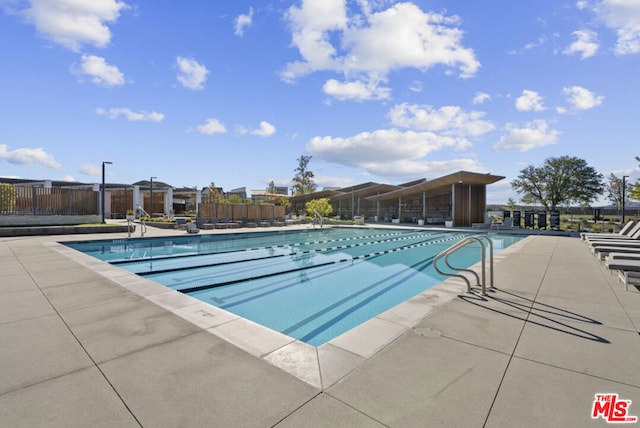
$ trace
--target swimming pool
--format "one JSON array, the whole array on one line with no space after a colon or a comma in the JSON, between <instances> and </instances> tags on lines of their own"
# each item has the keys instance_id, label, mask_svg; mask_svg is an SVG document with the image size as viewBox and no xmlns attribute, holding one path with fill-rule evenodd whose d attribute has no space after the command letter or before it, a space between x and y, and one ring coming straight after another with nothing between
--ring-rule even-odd
<instances>
[{"instance_id":1,"label":"swimming pool","mask_svg":"<svg viewBox=\"0 0 640 428\"><path fill-rule=\"evenodd\" d=\"M432 262L435 255L473 233L456 231L367 228L326 228L291 231L281 230L277 231L136 239L70 242L66 245L102 260L314 346L318 346L437 284L445 278L433 270ZM454 254L450 259L456 266L470 266L479 261L480 253L477 247L469 246ZM519 240L522 236L503 234L490 234L496 252Z\"/></svg>"}]
</instances>

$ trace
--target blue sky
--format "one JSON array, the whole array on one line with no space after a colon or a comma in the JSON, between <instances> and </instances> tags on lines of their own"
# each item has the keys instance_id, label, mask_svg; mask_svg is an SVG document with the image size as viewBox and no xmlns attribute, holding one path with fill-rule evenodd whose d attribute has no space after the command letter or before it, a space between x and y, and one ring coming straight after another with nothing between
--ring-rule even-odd
<instances>
[{"instance_id":1,"label":"blue sky","mask_svg":"<svg viewBox=\"0 0 640 428\"><path fill-rule=\"evenodd\" d=\"M566 155L580 157L602 174L628 175L633 183L639 178L637 141L640 132L640 0L443 1L331 0L280 1L62 0L0 0L0 176L24 178L100 182L102 161L107 161L107 182L131 183L153 177L176 186L202 187L212 182L227 189L265 190L270 181L289 186L300 154L313 156L309 166L319 187L351 185L369 181L397 184L424 177L430 179L461 170L490 173L507 177L488 189L488 203L505 203L509 197L520 200L509 184L526 165L540 166L546 158Z\"/></svg>"}]
</instances>

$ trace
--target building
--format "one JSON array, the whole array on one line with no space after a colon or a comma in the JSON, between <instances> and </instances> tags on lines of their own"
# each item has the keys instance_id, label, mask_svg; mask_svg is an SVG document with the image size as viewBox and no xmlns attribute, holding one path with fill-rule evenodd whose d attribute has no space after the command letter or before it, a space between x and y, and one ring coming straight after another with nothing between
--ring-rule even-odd
<instances>
[{"instance_id":1,"label":"building","mask_svg":"<svg viewBox=\"0 0 640 428\"><path fill-rule=\"evenodd\" d=\"M371 220L386 221L397 219L403 222L414 222L420 218L424 219L426 224L439 224L451 219L455 226L470 226L474 223L484 222L486 207L486 186L505 178L501 176L462 171L431 180L421 179L398 185L381 184L369 182L333 190L324 190L291 198L291 210L295 212L304 212L306 202L313 199L326 198L330 201L334 213L342 218L352 218L357 215Z\"/></svg>"}]
</instances>

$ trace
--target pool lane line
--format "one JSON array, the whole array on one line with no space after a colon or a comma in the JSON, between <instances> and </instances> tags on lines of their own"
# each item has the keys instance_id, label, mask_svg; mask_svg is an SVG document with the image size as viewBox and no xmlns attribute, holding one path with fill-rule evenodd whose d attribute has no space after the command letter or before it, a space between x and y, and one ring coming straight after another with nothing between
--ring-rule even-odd
<instances>
[{"instance_id":1,"label":"pool lane line","mask_svg":"<svg viewBox=\"0 0 640 428\"><path fill-rule=\"evenodd\" d=\"M461 238L459 234L454 237L443 239L423 241L422 243L411 244L391 249L353 257L348 257L312 265L299 267L255 276L246 278L230 280L226 281L198 286L182 288L176 290L185 294L234 284L286 274L331 265L377 257L387 254L421 247L450 241Z\"/></svg>"},{"instance_id":2,"label":"pool lane line","mask_svg":"<svg viewBox=\"0 0 640 428\"><path fill-rule=\"evenodd\" d=\"M277 254L264 256L219 262L168 268L137 272L134 272L140 276L145 276L157 274L162 274L209 267L223 266L228 265L257 261L273 259L281 257L294 256L305 256L321 253L326 253L365 246L377 244L393 242L415 238L420 238L420 235L414 235L410 236L404 236L374 241L370 241L351 244L298 251L294 251L283 254ZM432 237L438 237L444 235L436 233L425 236ZM140 264L151 263L151 261L140 262ZM170 258L160 260L172 260ZM286 246L281 248L287 248ZM262 249L256 249L255 251ZM153 260L156 262L159 260Z\"/></svg>"},{"instance_id":3,"label":"pool lane line","mask_svg":"<svg viewBox=\"0 0 640 428\"><path fill-rule=\"evenodd\" d=\"M148 261L153 261L175 259L189 257L193 257L241 252L246 251L252 251L265 249L297 247L307 245L312 245L333 242L339 242L360 239L369 239L387 236L394 236L412 233L414 235L419 231L413 230L409 231L364 235L356 237L351 237L309 241L290 244L285 244L261 246L236 249L232 249L227 251L214 251L202 253L194 253L154 257L139 259L126 259L107 261L113 265L120 265L125 264L140 263ZM438 234L443 232L435 232L434 235Z\"/></svg>"},{"instance_id":4,"label":"pool lane line","mask_svg":"<svg viewBox=\"0 0 640 428\"><path fill-rule=\"evenodd\" d=\"M297 286L301 283L298 279L283 285L279 283L272 283L228 295L224 299L218 298L210 298L210 300L214 301L220 308L225 309L245 303L283 290ZM415 270L420 264L425 263L425 265L418 270L421 272L432 263L430 261L436 256L435 255L428 257L405 268L405 270L410 269ZM337 270L332 269L329 271L316 271L313 278L315 278L332 274L341 269L347 269L351 266L344 266L337 265ZM225 304L225 299L227 300L253 293L261 289L265 290L257 294L235 301ZM431 245L426 242L420 246ZM350 261L353 260L349 258L341 261ZM273 289L274 284L278 286L277 288ZM323 267L331 266L331 262L329 265Z\"/></svg>"},{"instance_id":5,"label":"pool lane line","mask_svg":"<svg viewBox=\"0 0 640 428\"><path fill-rule=\"evenodd\" d=\"M299 340L307 343L341 320L383 295L399 286L402 286L405 282L433 264L435 255L407 267L402 271L379 280L370 285L351 294L316 312L280 331L282 333L291 336L291 334L305 326L316 319L344 305L357 298L361 295L387 283L391 281L388 285L362 300L353 304L312 330L304 334Z\"/></svg>"},{"instance_id":6,"label":"pool lane line","mask_svg":"<svg viewBox=\"0 0 640 428\"><path fill-rule=\"evenodd\" d=\"M277 257L335 251L342 249L393 241L406 239L419 238L423 236L434 237L443 235L443 233L433 233L424 235L418 234L406 235L382 240L362 242L354 244L299 251L292 251L286 254L281 254L271 255L227 261L215 263L208 263L193 265L137 272L134 273L142 276L152 274L156 274L214 266L221 266L231 264L255 261L264 260ZM208 256L248 252L252 251L269 250L279 248L285 249L290 248L295 248L306 244L297 244L290 246L286 245L245 249L234 251L222 252L206 254ZM178 257L171 257L157 258L145 260L137 260L136 262L143 266L147 263L161 262L186 257L198 257L195 255L186 255ZM397 234L391 235L376 235L379 236L396 236ZM366 238L367 240L373 236Z\"/></svg>"}]
</instances>

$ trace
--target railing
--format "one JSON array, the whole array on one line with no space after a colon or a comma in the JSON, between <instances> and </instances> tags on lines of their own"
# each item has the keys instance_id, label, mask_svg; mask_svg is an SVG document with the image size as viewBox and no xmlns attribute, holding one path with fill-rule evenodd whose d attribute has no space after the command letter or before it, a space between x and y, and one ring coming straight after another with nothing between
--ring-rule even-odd
<instances>
[{"instance_id":1,"label":"railing","mask_svg":"<svg viewBox=\"0 0 640 428\"><path fill-rule=\"evenodd\" d=\"M144 220L142 220L142 216L140 215L140 227L141 237L143 237L147 230L146 224ZM132 225L134 231L135 227L132 220L128 219L128 236L130 239L132 232ZM139 206L135 209L139 212L137 214L143 214L147 217L151 217L144 209Z\"/></svg>"},{"instance_id":2,"label":"railing","mask_svg":"<svg viewBox=\"0 0 640 428\"><path fill-rule=\"evenodd\" d=\"M98 199L99 193L89 189L46 187L29 187L4 184L0 186L0 215L12 216L89 215L99 214Z\"/></svg>"},{"instance_id":3,"label":"railing","mask_svg":"<svg viewBox=\"0 0 640 428\"><path fill-rule=\"evenodd\" d=\"M435 256L433 263L434 269L439 273L446 276L456 277L465 281L467 285L467 292L470 293L472 292L471 282L466 276L459 273L447 272L440 269L437 264L440 259L443 259L447 267L452 270L460 272L467 272L473 275L476 280L476 286L481 287L481 295L486 295L486 277L485 273L486 259L486 248L488 245L489 251L490 281L489 288L494 289L494 278L493 269L494 265L493 258L493 242L488 236L482 235L475 235L466 238L457 243ZM480 278L474 270L467 268L463 268L452 266L448 259L450 255L463 248L476 242L480 244L481 254L481 264L482 282L480 282Z\"/></svg>"},{"instance_id":4,"label":"railing","mask_svg":"<svg viewBox=\"0 0 640 428\"><path fill-rule=\"evenodd\" d=\"M314 229L316 224L316 219L318 219L320 226L321 229L323 226L323 218L321 214L316 210L314 208L313 225Z\"/></svg>"}]
</instances>

